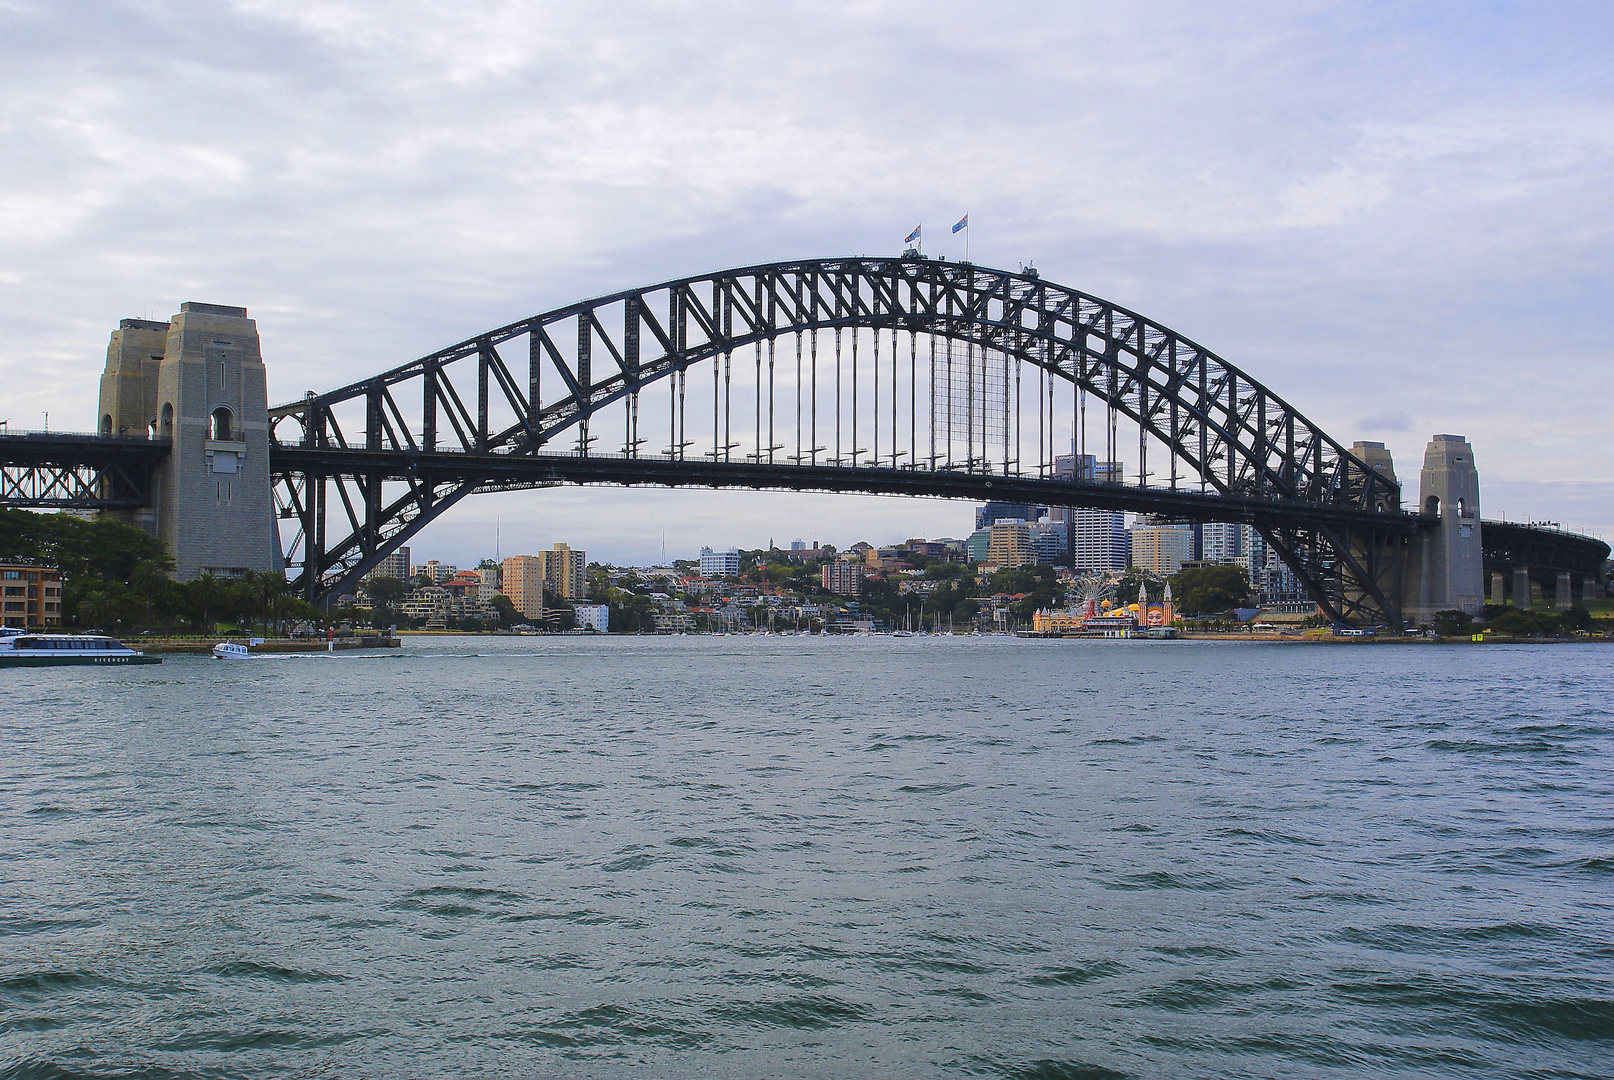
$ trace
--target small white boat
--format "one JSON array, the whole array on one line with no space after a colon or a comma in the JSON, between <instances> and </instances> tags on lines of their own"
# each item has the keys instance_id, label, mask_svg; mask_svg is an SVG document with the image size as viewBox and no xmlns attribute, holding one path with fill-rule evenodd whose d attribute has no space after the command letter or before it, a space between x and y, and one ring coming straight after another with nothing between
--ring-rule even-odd
<instances>
[{"instance_id":1,"label":"small white boat","mask_svg":"<svg viewBox=\"0 0 1614 1080\"><path fill-rule=\"evenodd\" d=\"M254 655L246 645L226 641L215 644L211 653L212 659L231 659L248 658Z\"/></svg>"}]
</instances>

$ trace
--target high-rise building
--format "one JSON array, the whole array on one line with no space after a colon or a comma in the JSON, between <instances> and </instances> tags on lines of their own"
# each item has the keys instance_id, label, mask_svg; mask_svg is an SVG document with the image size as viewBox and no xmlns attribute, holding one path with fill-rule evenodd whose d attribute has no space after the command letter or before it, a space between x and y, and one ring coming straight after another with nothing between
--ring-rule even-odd
<instances>
[{"instance_id":1,"label":"high-rise building","mask_svg":"<svg viewBox=\"0 0 1614 1080\"><path fill-rule=\"evenodd\" d=\"M526 619L542 619L544 615L545 559L537 555L516 555L504 559L500 568L501 590L510 600L515 609Z\"/></svg>"},{"instance_id":2,"label":"high-rise building","mask_svg":"<svg viewBox=\"0 0 1614 1080\"><path fill-rule=\"evenodd\" d=\"M1126 531L1124 513L1117 511L1077 508L1074 512L1074 535L1072 542L1075 570L1082 573L1125 569L1130 563L1130 534Z\"/></svg>"},{"instance_id":3,"label":"high-rise building","mask_svg":"<svg viewBox=\"0 0 1614 1080\"><path fill-rule=\"evenodd\" d=\"M1245 525L1240 527L1241 552L1237 560L1247 571L1253 596L1258 604L1269 605L1284 603L1303 604L1306 600L1306 594L1295 574L1253 526Z\"/></svg>"},{"instance_id":4,"label":"high-rise building","mask_svg":"<svg viewBox=\"0 0 1614 1080\"><path fill-rule=\"evenodd\" d=\"M1247 524L1239 526L1240 538L1240 552L1238 561L1246 570L1252 591L1259 593L1261 574L1266 564L1267 547L1264 540L1255 527Z\"/></svg>"},{"instance_id":5,"label":"high-rise building","mask_svg":"<svg viewBox=\"0 0 1614 1080\"><path fill-rule=\"evenodd\" d=\"M414 573L417 577L423 574L429 576L435 585L441 585L454 576L458 571L457 567L451 564L443 563L436 559L432 559L414 568Z\"/></svg>"},{"instance_id":6,"label":"high-rise building","mask_svg":"<svg viewBox=\"0 0 1614 1080\"><path fill-rule=\"evenodd\" d=\"M1048 508L1039 505L990 501L975 510L975 525L976 529L987 528L996 522L1004 520L1013 520L1023 522L1036 522Z\"/></svg>"},{"instance_id":7,"label":"high-rise building","mask_svg":"<svg viewBox=\"0 0 1614 1080\"><path fill-rule=\"evenodd\" d=\"M1262 604L1301 603L1306 602L1306 594L1298 578L1290 567L1282 560L1277 551L1268 546L1266 550L1266 564L1257 582Z\"/></svg>"},{"instance_id":8,"label":"high-rise building","mask_svg":"<svg viewBox=\"0 0 1614 1080\"><path fill-rule=\"evenodd\" d=\"M1067 555L1060 558L1059 563L1071 562L1079 573L1125 569L1129 562L1130 545L1123 512L1049 505L1050 524L1068 526ZM1123 483L1123 465L1119 462L1100 462L1091 454L1060 455L1055 458L1054 477L1090 483Z\"/></svg>"},{"instance_id":9,"label":"high-rise building","mask_svg":"<svg viewBox=\"0 0 1614 1080\"><path fill-rule=\"evenodd\" d=\"M1199 559L1206 562L1228 564L1239 562L1242 554L1241 537L1243 526L1226 523L1204 523L1200 528Z\"/></svg>"},{"instance_id":10,"label":"high-rise building","mask_svg":"<svg viewBox=\"0 0 1614 1080\"><path fill-rule=\"evenodd\" d=\"M1073 479L1090 481L1094 479L1096 463L1095 456L1086 454L1078 455L1056 455L1054 463L1054 474L1056 478Z\"/></svg>"},{"instance_id":11,"label":"high-rise building","mask_svg":"<svg viewBox=\"0 0 1614 1080\"><path fill-rule=\"evenodd\" d=\"M854 596L859 594L863 576L860 564L840 559L835 559L822 566L822 585L826 590L836 594Z\"/></svg>"},{"instance_id":12,"label":"high-rise building","mask_svg":"<svg viewBox=\"0 0 1614 1080\"><path fill-rule=\"evenodd\" d=\"M990 527L983 527L975 530L965 542L968 561L979 564L987 562L990 539Z\"/></svg>"},{"instance_id":13,"label":"high-rise building","mask_svg":"<svg viewBox=\"0 0 1614 1080\"><path fill-rule=\"evenodd\" d=\"M1069 566L1067 533L1069 525L1044 522L1029 526L1031 546L1037 563L1052 566Z\"/></svg>"},{"instance_id":14,"label":"high-rise building","mask_svg":"<svg viewBox=\"0 0 1614 1080\"><path fill-rule=\"evenodd\" d=\"M714 551L708 547L701 547L699 555L700 576L707 578L736 577L740 571L740 555L737 549L730 549L726 551Z\"/></svg>"},{"instance_id":15,"label":"high-rise building","mask_svg":"<svg viewBox=\"0 0 1614 1080\"><path fill-rule=\"evenodd\" d=\"M1173 523L1148 523L1141 520L1130 531L1132 547L1131 552L1131 565L1157 575L1173 574L1179 571L1183 562L1193 558L1193 531L1187 527Z\"/></svg>"},{"instance_id":16,"label":"high-rise building","mask_svg":"<svg viewBox=\"0 0 1614 1080\"><path fill-rule=\"evenodd\" d=\"M587 594L586 555L584 551L571 549L565 543L556 543L551 550L543 553L545 561L545 577L551 590L559 598L570 601L583 600Z\"/></svg>"},{"instance_id":17,"label":"high-rise building","mask_svg":"<svg viewBox=\"0 0 1614 1080\"><path fill-rule=\"evenodd\" d=\"M1030 529L1023 520L1000 520L990 526L986 563L1004 568L1010 568L1033 564L1036 560L1031 544Z\"/></svg>"},{"instance_id":18,"label":"high-rise building","mask_svg":"<svg viewBox=\"0 0 1614 1080\"><path fill-rule=\"evenodd\" d=\"M1055 477L1093 483L1125 483L1124 464L1118 461L1099 461L1093 454L1056 455L1054 473Z\"/></svg>"},{"instance_id":19,"label":"high-rise building","mask_svg":"<svg viewBox=\"0 0 1614 1080\"><path fill-rule=\"evenodd\" d=\"M390 577L407 582L410 578L410 562L411 548L406 545L383 557L381 561L365 575L365 580L377 577Z\"/></svg>"}]
</instances>

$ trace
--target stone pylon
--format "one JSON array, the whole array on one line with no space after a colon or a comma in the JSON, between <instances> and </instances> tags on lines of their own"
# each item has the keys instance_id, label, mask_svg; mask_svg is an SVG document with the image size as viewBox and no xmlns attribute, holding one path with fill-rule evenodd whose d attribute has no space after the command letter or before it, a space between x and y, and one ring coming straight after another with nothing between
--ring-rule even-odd
<instances>
[{"instance_id":1,"label":"stone pylon","mask_svg":"<svg viewBox=\"0 0 1614 1080\"><path fill-rule=\"evenodd\" d=\"M267 388L257 329L244 308L187 302L167 324L125 319L113 334L101 386L101 426L103 434L142 434L171 443L170 452L154 476L152 506L135 520L163 541L176 561L175 579L186 581L208 572L223 576L282 568L274 519L268 457Z\"/></svg>"},{"instance_id":2,"label":"stone pylon","mask_svg":"<svg viewBox=\"0 0 1614 1080\"><path fill-rule=\"evenodd\" d=\"M1483 612L1484 580L1478 475L1471 446L1463 436L1437 434L1428 444L1420 477L1420 512L1434 522L1433 527L1419 534L1407 548L1404 565L1404 617L1411 623L1430 623L1437 611L1460 610L1477 616Z\"/></svg>"},{"instance_id":3,"label":"stone pylon","mask_svg":"<svg viewBox=\"0 0 1614 1080\"><path fill-rule=\"evenodd\" d=\"M1403 554L1394 546L1388 549L1377 543L1374 537L1358 534L1352 544L1352 553L1359 565L1373 577L1373 582L1393 612L1402 605ZM1383 442L1358 441L1350 448L1353 455L1386 482L1378 486L1379 493L1374 502L1375 508L1387 512L1401 509L1398 484L1391 452ZM1380 607L1369 591L1353 579L1344 584L1346 605L1362 604L1372 609ZM1379 617L1389 619L1392 612L1386 611Z\"/></svg>"}]
</instances>

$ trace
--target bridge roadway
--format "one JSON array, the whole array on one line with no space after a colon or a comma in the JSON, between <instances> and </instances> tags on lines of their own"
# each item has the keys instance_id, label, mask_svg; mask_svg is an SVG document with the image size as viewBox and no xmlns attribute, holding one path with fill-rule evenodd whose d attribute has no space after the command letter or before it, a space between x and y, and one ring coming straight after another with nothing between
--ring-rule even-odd
<instances>
[{"instance_id":1,"label":"bridge roadway","mask_svg":"<svg viewBox=\"0 0 1614 1080\"><path fill-rule=\"evenodd\" d=\"M0 436L0 505L48 509L134 509L149 505L154 468L170 453L168 441L106 436L90 433L46 432L9 432Z\"/></svg>"},{"instance_id":2,"label":"bridge roadway","mask_svg":"<svg viewBox=\"0 0 1614 1080\"><path fill-rule=\"evenodd\" d=\"M1285 524L1300 514L1325 525L1376 527L1404 537L1435 524L1432 519L1405 512L1373 514L1355 508L1201 492L948 470L767 464L574 453L480 454L306 447L278 442L271 444L271 471L278 476L318 474L373 475L385 480L437 482L474 477L483 480L478 490L507 490L568 484L639 485L858 493L1019 502L1160 514L1178 519L1262 525ZM66 432L14 432L0 435L0 505L41 509L130 509L148 505L152 469L170 452L167 441ZM1598 579L1609 553L1608 545L1593 537L1533 525L1486 520L1481 527L1487 571L1527 566L1537 574L1566 572Z\"/></svg>"},{"instance_id":3,"label":"bridge roadway","mask_svg":"<svg viewBox=\"0 0 1614 1080\"><path fill-rule=\"evenodd\" d=\"M570 484L646 485L902 495L1079 507L1161 515L1174 519L1277 527L1298 521L1338 527L1367 527L1409 536L1438 522L1405 511L1378 513L1345 504L1324 504L1296 499L1245 497L1211 492L941 469L760 463L537 451L520 454L370 450L359 448L313 448L277 442L271 446L271 470L278 475L345 475L431 484L481 479L481 491Z\"/></svg>"}]
</instances>

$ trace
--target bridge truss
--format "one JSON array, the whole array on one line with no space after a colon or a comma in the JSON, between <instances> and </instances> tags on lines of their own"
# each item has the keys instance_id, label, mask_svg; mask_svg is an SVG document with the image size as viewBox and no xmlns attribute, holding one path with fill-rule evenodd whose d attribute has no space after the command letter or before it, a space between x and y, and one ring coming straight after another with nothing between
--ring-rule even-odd
<instances>
[{"instance_id":1,"label":"bridge truss","mask_svg":"<svg viewBox=\"0 0 1614 1080\"><path fill-rule=\"evenodd\" d=\"M1399 489L1258 381L1191 340L1122 307L1025 273L906 257L805 260L722 271L584 301L509 324L364 380L271 409L276 499L297 589L316 602L354 589L363 573L449 507L473 492L584 482L860 491L1036 501L1056 506L1115 508L1254 525L1314 598L1338 619L1397 619L1401 602L1388 572L1394 547L1429 523L1400 510Z\"/></svg>"},{"instance_id":2,"label":"bridge truss","mask_svg":"<svg viewBox=\"0 0 1614 1080\"><path fill-rule=\"evenodd\" d=\"M0 434L0 506L52 509L127 510L150 505L153 469L169 452L168 442L74 433L28 432Z\"/></svg>"}]
</instances>

